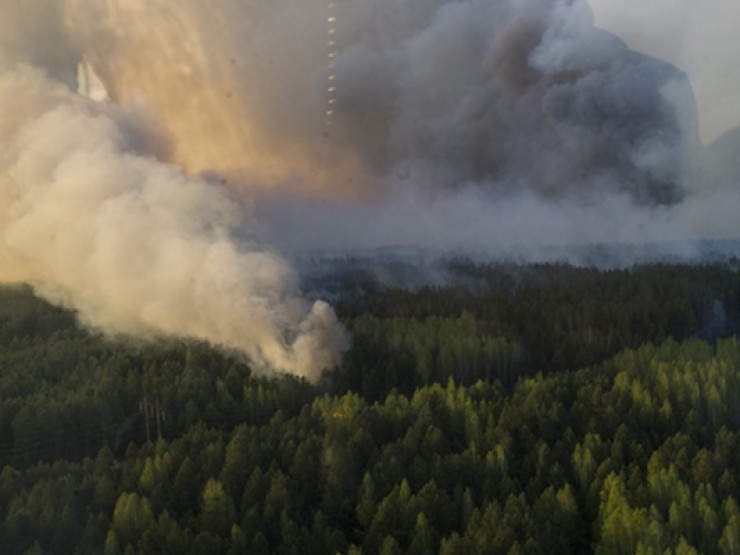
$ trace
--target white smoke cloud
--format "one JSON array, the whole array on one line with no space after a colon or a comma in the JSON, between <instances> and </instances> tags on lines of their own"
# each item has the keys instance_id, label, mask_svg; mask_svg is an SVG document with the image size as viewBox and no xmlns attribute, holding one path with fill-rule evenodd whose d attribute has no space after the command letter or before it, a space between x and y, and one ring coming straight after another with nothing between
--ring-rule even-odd
<instances>
[{"instance_id":1,"label":"white smoke cloud","mask_svg":"<svg viewBox=\"0 0 740 555\"><path fill-rule=\"evenodd\" d=\"M312 306L299 296L296 277L285 261L268 249L244 239L251 216L220 187L185 175L180 170L147 156L146 141L130 130L142 116L116 106L95 104L50 81L36 70L21 68L0 75L0 104L16 108L0 115L0 137L4 138L0 172L0 281L28 282L49 299L76 309L84 322L110 332L146 336L165 334L196 337L243 350L259 364L315 379L322 370L336 365L345 340L331 308L319 301ZM242 238L237 244L232 235L237 227Z\"/></svg>"}]
</instances>

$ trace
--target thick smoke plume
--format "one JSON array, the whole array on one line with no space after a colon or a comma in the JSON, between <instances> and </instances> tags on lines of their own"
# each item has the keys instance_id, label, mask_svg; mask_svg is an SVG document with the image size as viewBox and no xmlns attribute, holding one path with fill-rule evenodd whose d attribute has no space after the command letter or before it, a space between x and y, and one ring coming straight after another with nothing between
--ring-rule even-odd
<instances>
[{"instance_id":1,"label":"thick smoke plume","mask_svg":"<svg viewBox=\"0 0 740 555\"><path fill-rule=\"evenodd\" d=\"M159 152L157 137L152 136L145 116L117 106L93 103L52 82L36 70L21 68L4 72L0 79L0 105L13 108L0 116L0 135L4 144L0 160L0 281L31 282L45 297L76 309L84 321L103 330L136 335L169 334L198 337L245 351L258 363L314 379L324 369L337 364L344 337L331 309L320 301L311 306L299 297L295 274L281 258L255 243L233 240L234 229L249 230L249 215L219 187L185 176L180 169L156 161L150 154Z\"/></svg>"},{"instance_id":2,"label":"thick smoke plume","mask_svg":"<svg viewBox=\"0 0 740 555\"><path fill-rule=\"evenodd\" d=\"M695 122L679 113L677 104L691 104L690 91L683 75L667 64L630 52L620 40L595 28L585 1L495 0L468 2L445 0L336 0L333 10L337 20L332 70L327 63L325 5L317 0L231 0L170 2L143 0L68 0L56 3L63 34L72 37L67 50L91 64L117 103L146 103L174 138L170 158L192 173L213 172L234 181L274 191L277 185L313 195L368 198L388 184L388 176L400 176L429 189L445 189L471 182L485 182L486 189L510 191L528 187L548 197L587 190L596 196L610 191L625 192L641 203L668 204L683 198L683 156ZM336 115L330 128L325 128L323 104L328 73L336 75Z\"/></svg>"},{"instance_id":3,"label":"thick smoke plume","mask_svg":"<svg viewBox=\"0 0 740 555\"><path fill-rule=\"evenodd\" d=\"M321 0L0 0L0 280L30 282L49 299L75 308L84 321L99 328L126 334L195 336L242 350L267 366L312 377L336 363L346 340L329 306L303 300L295 273L276 250L428 243L447 247L611 241L632 242L738 236L737 133L729 132L707 148L700 142L700 122L689 79L674 66L629 49L619 38L597 28L586 0L332 0L333 36L327 43L327 1ZM332 87L332 118L326 118L327 86Z\"/></svg>"}]
</instances>

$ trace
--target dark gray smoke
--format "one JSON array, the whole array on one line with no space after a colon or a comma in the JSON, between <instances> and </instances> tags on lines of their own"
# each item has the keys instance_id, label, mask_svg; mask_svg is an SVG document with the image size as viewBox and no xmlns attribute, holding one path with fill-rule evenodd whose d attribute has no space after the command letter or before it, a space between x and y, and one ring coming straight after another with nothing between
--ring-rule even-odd
<instances>
[{"instance_id":1,"label":"dark gray smoke","mask_svg":"<svg viewBox=\"0 0 740 555\"><path fill-rule=\"evenodd\" d=\"M371 6L352 0L338 2L341 50L337 58L338 96L334 125L324 147L338 158L349 149L358 155L365 170L344 188L360 187L371 198L377 184L366 175L380 176L387 189L369 202L269 200L267 214L281 243L291 248L368 247L392 244L419 244L452 248L523 245L534 251L550 244L627 243L671 243L700 240L739 237L740 227L734 214L740 207L735 189L739 173L733 131L707 149L701 144L696 103L688 77L673 65L631 50L619 38L595 27L591 9L584 0L492 0L473 2L414 0L402 3L380 0ZM655 36L663 36L658 20Z\"/></svg>"},{"instance_id":2,"label":"dark gray smoke","mask_svg":"<svg viewBox=\"0 0 740 555\"><path fill-rule=\"evenodd\" d=\"M397 175L440 188L476 182L489 189L509 191L527 188L550 198L575 193L592 195L626 192L641 204L658 205L678 202L685 194L685 149L698 143L691 91L686 77L672 66L629 50L619 39L594 27L590 9L583 1L548 1L426 2L418 0L405 3L403 8L385 6L391 15L378 26L373 18L343 38L347 42L337 61L340 81L338 141L354 144L371 170L383 174L394 168ZM369 138L363 122L370 112L375 123ZM347 18L354 22L355 2L344 3Z\"/></svg>"}]
</instances>

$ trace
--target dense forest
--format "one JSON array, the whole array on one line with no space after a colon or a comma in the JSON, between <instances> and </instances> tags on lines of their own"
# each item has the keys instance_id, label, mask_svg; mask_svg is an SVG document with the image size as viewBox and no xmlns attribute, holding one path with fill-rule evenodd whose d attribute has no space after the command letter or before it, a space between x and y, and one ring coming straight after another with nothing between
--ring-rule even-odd
<instances>
[{"instance_id":1,"label":"dense forest","mask_svg":"<svg viewBox=\"0 0 740 555\"><path fill-rule=\"evenodd\" d=\"M193 341L165 339L149 342L107 337L81 327L71 312L45 304L26 287L0 289L0 552L9 554L260 553L330 554L465 553L740 554L740 290L736 262L703 266L649 265L606 271L562 265L479 265L454 260L449 284L410 289L384 287L370 278L341 280L335 289L337 311L353 338L342 364L314 385L290 376L259 375L241 355Z\"/></svg>"}]
</instances>

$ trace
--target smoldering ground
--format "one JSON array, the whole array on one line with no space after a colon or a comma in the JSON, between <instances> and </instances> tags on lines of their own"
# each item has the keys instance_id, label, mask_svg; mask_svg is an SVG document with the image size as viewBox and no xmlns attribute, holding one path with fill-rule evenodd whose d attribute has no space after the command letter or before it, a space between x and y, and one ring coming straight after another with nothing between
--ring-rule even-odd
<instances>
[{"instance_id":1,"label":"smoldering ground","mask_svg":"<svg viewBox=\"0 0 740 555\"><path fill-rule=\"evenodd\" d=\"M278 252L324 247L430 243L449 247L521 244L532 246L605 241L634 242L738 236L732 136L721 148L703 147L690 80L674 66L631 50L616 37L595 27L589 6L581 0L426 0L242 1L46 0L0 1L0 199L0 277L7 282L29 281L46 297L75 308L86 323L118 334L195 336L240 349L267 366L312 377L338 361L346 339L329 306L303 299L294 269Z\"/></svg>"}]
</instances>

